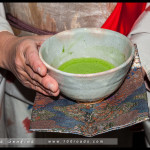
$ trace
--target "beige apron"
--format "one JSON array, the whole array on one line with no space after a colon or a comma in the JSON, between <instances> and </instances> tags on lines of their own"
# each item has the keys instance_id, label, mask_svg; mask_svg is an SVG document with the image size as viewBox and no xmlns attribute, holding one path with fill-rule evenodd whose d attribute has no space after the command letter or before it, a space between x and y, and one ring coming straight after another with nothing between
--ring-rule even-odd
<instances>
[{"instance_id":1,"label":"beige apron","mask_svg":"<svg viewBox=\"0 0 150 150\"><path fill-rule=\"evenodd\" d=\"M6 11L6 13L8 13L29 25L30 25L39 29L45 30L53 32L59 32L70 29L84 27L101 27L110 15L114 9L116 5L116 3L6 3L4 4ZM15 34L18 35L20 34L23 35L22 31L15 29L14 30Z\"/></svg>"}]
</instances>

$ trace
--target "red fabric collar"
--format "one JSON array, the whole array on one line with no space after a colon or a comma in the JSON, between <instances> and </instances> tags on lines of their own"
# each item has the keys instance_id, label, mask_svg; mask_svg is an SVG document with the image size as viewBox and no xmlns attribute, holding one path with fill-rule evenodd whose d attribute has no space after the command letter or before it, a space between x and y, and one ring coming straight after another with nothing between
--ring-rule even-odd
<instances>
[{"instance_id":1,"label":"red fabric collar","mask_svg":"<svg viewBox=\"0 0 150 150\"><path fill-rule=\"evenodd\" d=\"M114 10L107 20L106 21L101 28L109 29L115 31L119 32L125 35L126 36L128 35L134 23L140 15L145 9L146 5L146 3L117 3L117 4Z\"/></svg>"}]
</instances>

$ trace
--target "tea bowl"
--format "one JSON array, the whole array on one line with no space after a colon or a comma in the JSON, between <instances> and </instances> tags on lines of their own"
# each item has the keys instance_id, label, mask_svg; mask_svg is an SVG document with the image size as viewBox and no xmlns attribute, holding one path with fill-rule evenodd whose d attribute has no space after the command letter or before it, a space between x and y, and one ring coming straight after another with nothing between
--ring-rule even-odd
<instances>
[{"instance_id":1,"label":"tea bowl","mask_svg":"<svg viewBox=\"0 0 150 150\"><path fill-rule=\"evenodd\" d=\"M61 93L73 100L81 102L94 102L103 99L107 97L117 90L123 82L128 72L134 57L134 51L135 49L133 43L125 36L117 32L106 29L98 28L77 28L75 29L67 30L54 35L46 40L41 46L39 50L39 56L42 61L46 66L48 71L48 74L54 78L58 83ZM109 62L115 66L115 68L102 72L87 74L79 74L69 73L62 71L58 70L58 67L67 61L76 58L87 58L90 57L99 58Z\"/></svg>"}]
</instances>

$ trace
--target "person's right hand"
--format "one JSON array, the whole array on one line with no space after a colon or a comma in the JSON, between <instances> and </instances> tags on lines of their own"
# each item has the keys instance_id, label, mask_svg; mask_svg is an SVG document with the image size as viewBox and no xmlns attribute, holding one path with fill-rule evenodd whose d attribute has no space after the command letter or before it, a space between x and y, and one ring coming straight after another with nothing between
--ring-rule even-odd
<instances>
[{"instance_id":1,"label":"person's right hand","mask_svg":"<svg viewBox=\"0 0 150 150\"><path fill-rule=\"evenodd\" d=\"M58 96L59 92L60 92L59 89L57 81L53 78L47 74L47 69L40 59L38 54L38 50L40 46L46 39L50 37L49 35L37 36L33 36L17 37L7 32L3 32L2 34L0 32L0 36L3 34L3 38L7 37L5 41L2 43L1 41L2 49L1 53L3 56L1 66L5 69L6 69L12 72L24 86L35 90L46 95L54 96Z\"/></svg>"}]
</instances>

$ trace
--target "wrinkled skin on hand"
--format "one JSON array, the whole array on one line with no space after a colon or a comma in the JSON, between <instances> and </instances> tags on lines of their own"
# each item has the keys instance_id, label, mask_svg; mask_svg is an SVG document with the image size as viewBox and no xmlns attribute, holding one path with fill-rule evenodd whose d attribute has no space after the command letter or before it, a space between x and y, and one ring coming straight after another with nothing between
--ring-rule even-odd
<instances>
[{"instance_id":1,"label":"wrinkled skin on hand","mask_svg":"<svg viewBox=\"0 0 150 150\"><path fill-rule=\"evenodd\" d=\"M43 94L53 96L58 96L60 91L59 90L58 84L56 80L47 74L47 69L40 59L38 53L39 48L44 41L51 36L43 35L45 36L30 36L22 37L10 36L7 40L3 46L3 48L6 52L4 65L3 69L4 68L12 72L18 79L23 85L27 87L37 91Z\"/></svg>"}]
</instances>

